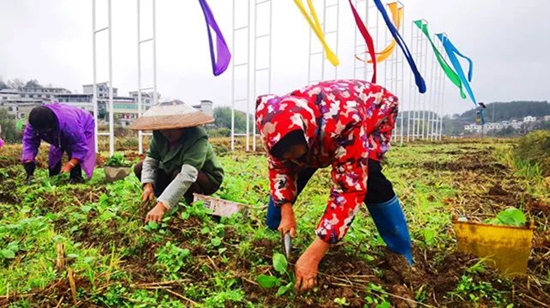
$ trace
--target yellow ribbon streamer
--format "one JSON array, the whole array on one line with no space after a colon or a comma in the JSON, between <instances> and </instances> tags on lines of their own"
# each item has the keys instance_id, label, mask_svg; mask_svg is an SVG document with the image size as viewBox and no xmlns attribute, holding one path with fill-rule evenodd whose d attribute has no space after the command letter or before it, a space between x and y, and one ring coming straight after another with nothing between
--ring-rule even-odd
<instances>
[{"instance_id":1,"label":"yellow ribbon streamer","mask_svg":"<svg viewBox=\"0 0 550 308\"><path fill-rule=\"evenodd\" d=\"M326 42L323 31L322 30L315 10L311 0L307 0L308 7L311 13L311 17L307 12L301 0L294 0L300 11L307 21L320 41L325 51L326 57L332 65L337 66L339 65L338 57L334 54Z\"/></svg>"},{"instance_id":2,"label":"yellow ribbon streamer","mask_svg":"<svg viewBox=\"0 0 550 308\"><path fill-rule=\"evenodd\" d=\"M403 18L403 8L397 6L397 2L387 4L390 10L392 15L392 19L394 24L399 31L400 27ZM377 64L384 61L391 56L396 46L396 41L392 39L392 41L385 49L380 52L377 52ZM360 58L356 56L356 59L369 63L373 63L372 59L366 60Z\"/></svg>"},{"instance_id":3,"label":"yellow ribbon streamer","mask_svg":"<svg viewBox=\"0 0 550 308\"><path fill-rule=\"evenodd\" d=\"M397 29L400 30L400 27L403 16L403 7L397 8L397 3L390 3L389 6L393 19L394 19L394 23ZM392 39L392 41L384 50L379 53L377 53L377 63L383 62L384 61L388 58L390 57L394 50L396 45L396 41Z\"/></svg>"}]
</instances>

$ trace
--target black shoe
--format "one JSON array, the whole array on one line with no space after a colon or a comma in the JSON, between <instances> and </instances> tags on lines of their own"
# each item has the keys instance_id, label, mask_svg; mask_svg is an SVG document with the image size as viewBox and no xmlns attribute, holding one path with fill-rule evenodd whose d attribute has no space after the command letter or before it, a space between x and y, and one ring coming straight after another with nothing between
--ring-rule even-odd
<instances>
[{"instance_id":1,"label":"black shoe","mask_svg":"<svg viewBox=\"0 0 550 308\"><path fill-rule=\"evenodd\" d=\"M73 177L75 178L70 178L69 181L70 184L77 184L84 183L84 179L81 177Z\"/></svg>"}]
</instances>

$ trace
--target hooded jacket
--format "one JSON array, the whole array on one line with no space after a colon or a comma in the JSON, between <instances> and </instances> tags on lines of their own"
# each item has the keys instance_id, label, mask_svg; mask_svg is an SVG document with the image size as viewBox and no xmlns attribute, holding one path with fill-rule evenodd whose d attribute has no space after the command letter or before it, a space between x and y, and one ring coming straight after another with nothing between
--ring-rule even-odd
<instances>
[{"instance_id":1,"label":"hooded jacket","mask_svg":"<svg viewBox=\"0 0 550 308\"><path fill-rule=\"evenodd\" d=\"M184 129L184 134L174 147L170 147L169 142L159 131L153 131L153 137L143 165L142 184L149 183L155 183L157 176L157 169L161 169L168 174L179 173L164 191L158 199L161 202L169 209L173 208L186 192L189 188L197 179L199 171L203 171L215 185L220 186L223 180L224 174L223 168L216 157L205 130L199 127L190 127Z\"/></svg>"},{"instance_id":2,"label":"hooded jacket","mask_svg":"<svg viewBox=\"0 0 550 308\"><path fill-rule=\"evenodd\" d=\"M367 192L368 158L380 160L388 149L398 110L398 98L382 87L362 80L334 80L311 85L281 97L273 96L262 96L257 99L256 118L258 128L269 155L269 175L272 199L277 207L285 203L294 203L296 198L296 176L305 167L319 168L332 166L331 178L333 183L325 213L317 225L316 232L319 237L329 243L335 243L343 238L358 212ZM296 130L302 131L308 147L306 155L298 161L287 161L276 158L269 153L277 143L289 133Z\"/></svg>"},{"instance_id":3,"label":"hooded jacket","mask_svg":"<svg viewBox=\"0 0 550 308\"><path fill-rule=\"evenodd\" d=\"M25 129L23 138L22 161L34 160L38 152L41 141L43 140L50 144L49 157L49 166L52 167L56 165L60 162L64 151L70 150L72 157L77 159L89 179L92 176L96 160L94 130L94 117L87 111L58 103L54 103L43 106L52 110L56 117L58 122L58 128L48 132L39 132L33 129L32 125L28 124Z\"/></svg>"}]
</instances>

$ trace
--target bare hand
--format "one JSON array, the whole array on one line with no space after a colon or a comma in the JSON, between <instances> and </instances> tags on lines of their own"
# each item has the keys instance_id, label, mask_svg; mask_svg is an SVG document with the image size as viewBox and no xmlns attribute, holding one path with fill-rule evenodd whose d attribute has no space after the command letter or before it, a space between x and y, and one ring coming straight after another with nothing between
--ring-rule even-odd
<instances>
[{"instance_id":1,"label":"bare hand","mask_svg":"<svg viewBox=\"0 0 550 308\"><path fill-rule=\"evenodd\" d=\"M296 222L291 204L290 203L286 203L281 206L281 216L282 216L280 224L278 228L278 231L283 235L289 232L291 237L294 238L296 235Z\"/></svg>"},{"instance_id":2,"label":"bare hand","mask_svg":"<svg viewBox=\"0 0 550 308\"><path fill-rule=\"evenodd\" d=\"M145 222L146 224L150 221L154 221L155 222L160 223L163 217L165 212L167 209L162 202L158 202L155 207L148 212L146 216Z\"/></svg>"},{"instance_id":3,"label":"bare hand","mask_svg":"<svg viewBox=\"0 0 550 308\"><path fill-rule=\"evenodd\" d=\"M70 173L73 168L73 166L68 163L64 165L61 170L61 173Z\"/></svg>"},{"instance_id":4,"label":"bare hand","mask_svg":"<svg viewBox=\"0 0 550 308\"><path fill-rule=\"evenodd\" d=\"M152 184L150 183L146 183L143 188L142 199L142 201L153 201L155 197L154 192L154 188Z\"/></svg>"},{"instance_id":5,"label":"bare hand","mask_svg":"<svg viewBox=\"0 0 550 308\"><path fill-rule=\"evenodd\" d=\"M318 267L320 262L328 250L330 245L318 238L306 249L306 250L300 257L295 265L295 274L296 278L295 289L302 292L306 291L314 287L317 283L317 279Z\"/></svg>"}]
</instances>

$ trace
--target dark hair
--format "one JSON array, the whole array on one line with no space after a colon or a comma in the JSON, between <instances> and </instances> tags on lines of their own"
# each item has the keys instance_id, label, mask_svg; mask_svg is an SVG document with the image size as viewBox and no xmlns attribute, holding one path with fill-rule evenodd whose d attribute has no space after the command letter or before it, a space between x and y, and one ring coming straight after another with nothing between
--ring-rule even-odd
<instances>
[{"instance_id":1,"label":"dark hair","mask_svg":"<svg viewBox=\"0 0 550 308\"><path fill-rule=\"evenodd\" d=\"M270 152L270 154L277 158L282 159L285 152L287 152L291 147L296 145L303 144L307 145L303 130L294 130L285 135L281 140L274 145Z\"/></svg>"},{"instance_id":2,"label":"dark hair","mask_svg":"<svg viewBox=\"0 0 550 308\"><path fill-rule=\"evenodd\" d=\"M33 129L40 131L41 130L53 129L57 128L58 124L57 118L53 111L46 107L40 106L32 109L29 115L29 122Z\"/></svg>"}]
</instances>

